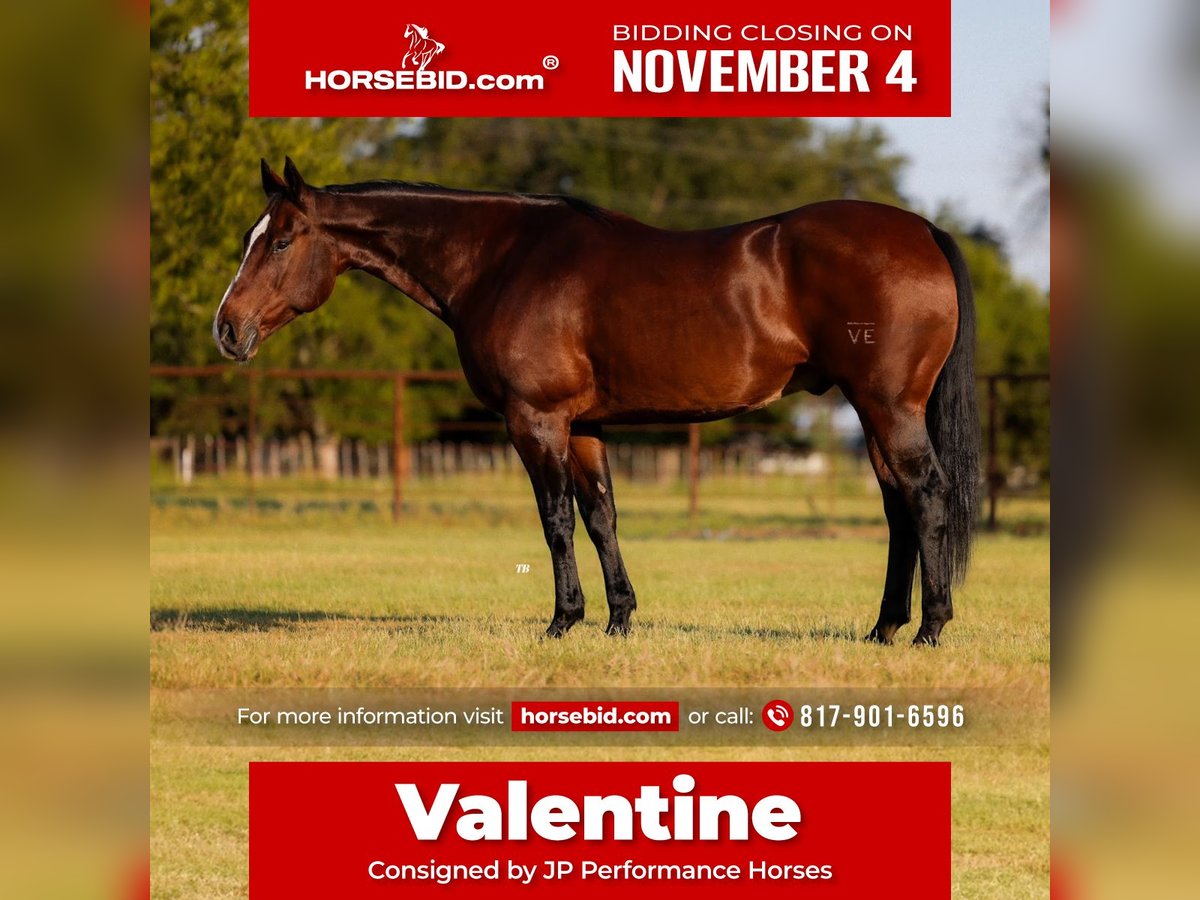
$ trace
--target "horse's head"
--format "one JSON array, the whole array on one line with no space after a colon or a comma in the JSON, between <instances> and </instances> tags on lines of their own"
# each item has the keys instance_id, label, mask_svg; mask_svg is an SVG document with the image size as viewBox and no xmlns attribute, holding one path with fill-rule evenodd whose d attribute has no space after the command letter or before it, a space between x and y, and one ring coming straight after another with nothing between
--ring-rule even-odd
<instances>
[{"instance_id":1,"label":"horse's head","mask_svg":"<svg viewBox=\"0 0 1200 900\"><path fill-rule=\"evenodd\" d=\"M213 324L213 336L223 356L243 362L252 358L265 338L295 318L322 305L332 293L338 269L336 247L313 218L313 194L289 157L281 179L263 159L261 166L263 188L269 200L265 211L243 238L243 259L217 310Z\"/></svg>"},{"instance_id":2,"label":"horse's head","mask_svg":"<svg viewBox=\"0 0 1200 900\"><path fill-rule=\"evenodd\" d=\"M412 37L415 35L423 39L427 39L428 35L428 30L416 24L408 24L403 37Z\"/></svg>"}]
</instances>

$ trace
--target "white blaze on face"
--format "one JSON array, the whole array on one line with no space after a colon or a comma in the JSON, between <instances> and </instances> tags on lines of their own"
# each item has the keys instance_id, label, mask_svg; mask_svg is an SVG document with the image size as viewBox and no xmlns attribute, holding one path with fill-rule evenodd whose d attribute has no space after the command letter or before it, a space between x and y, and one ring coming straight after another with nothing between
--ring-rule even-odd
<instances>
[{"instance_id":1,"label":"white blaze on face","mask_svg":"<svg viewBox=\"0 0 1200 900\"><path fill-rule=\"evenodd\" d=\"M270 221L270 217L267 213L256 224L250 234L245 253L237 271L224 294L214 317L213 328L213 336L215 341L220 344L218 329L218 322L224 306L238 280L251 253L256 243L267 231Z\"/></svg>"}]
</instances>

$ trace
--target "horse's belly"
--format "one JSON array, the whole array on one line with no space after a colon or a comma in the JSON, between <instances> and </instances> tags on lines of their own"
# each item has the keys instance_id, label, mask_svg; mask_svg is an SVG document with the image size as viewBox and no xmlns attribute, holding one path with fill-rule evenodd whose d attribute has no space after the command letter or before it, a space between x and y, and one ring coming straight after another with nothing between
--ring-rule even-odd
<instances>
[{"instance_id":1,"label":"horse's belly","mask_svg":"<svg viewBox=\"0 0 1200 900\"><path fill-rule=\"evenodd\" d=\"M697 421L723 418L760 408L782 396L798 364L803 361L795 355L759 346L757 353L753 348L707 347L690 347L681 345L633 355L597 353L594 358L595 403L582 417L612 422Z\"/></svg>"}]
</instances>

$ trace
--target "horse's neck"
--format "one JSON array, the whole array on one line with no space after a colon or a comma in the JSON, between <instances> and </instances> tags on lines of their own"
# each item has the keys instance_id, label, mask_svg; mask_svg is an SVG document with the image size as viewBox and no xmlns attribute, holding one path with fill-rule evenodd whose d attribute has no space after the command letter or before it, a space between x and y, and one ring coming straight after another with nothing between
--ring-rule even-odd
<instances>
[{"instance_id":1,"label":"horse's neck","mask_svg":"<svg viewBox=\"0 0 1200 900\"><path fill-rule=\"evenodd\" d=\"M323 194L319 216L324 227L337 238L344 268L361 269L391 284L440 318L452 321L458 300L468 291L489 263L486 249L507 207L516 215L517 208L500 197L399 192L395 193ZM487 216L479 215L487 207Z\"/></svg>"}]
</instances>

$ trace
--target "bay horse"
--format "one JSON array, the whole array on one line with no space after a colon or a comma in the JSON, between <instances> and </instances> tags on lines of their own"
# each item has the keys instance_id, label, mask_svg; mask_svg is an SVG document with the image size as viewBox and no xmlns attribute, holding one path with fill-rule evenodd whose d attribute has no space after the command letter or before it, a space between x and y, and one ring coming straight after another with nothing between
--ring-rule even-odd
<instances>
[{"instance_id":1,"label":"bay horse","mask_svg":"<svg viewBox=\"0 0 1200 900\"><path fill-rule=\"evenodd\" d=\"M326 302L340 273L353 269L369 272L404 293L452 328L468 385L487 408L501 415L531 481L552 562L556 606L546 634L559 638L585 615L574 550L575 504L600 557L609 608L608 634L627 634L637 601L617 543L614 495L603 435L605 424L693 422L719 419L756 409L799 389L819 394L836 385L859 414L891 534L879 619L865 639L888 644L910 617L915 566L921 560L921 622L913 643L935 645L952 614L951 587L965 576L976 519L980 440L974 378L974 302L967 267L953 238L916 214L880 204L841 200L821 202L746 223L692 232L663 230L567 196L472 192L433 185L383 181L318 188L307 184L289 157L282 177L260 163L267 208L245 236L241 263L214 316L213 337L224 356L245 363L274 331Z\"/></svg>"}]
</instances>

